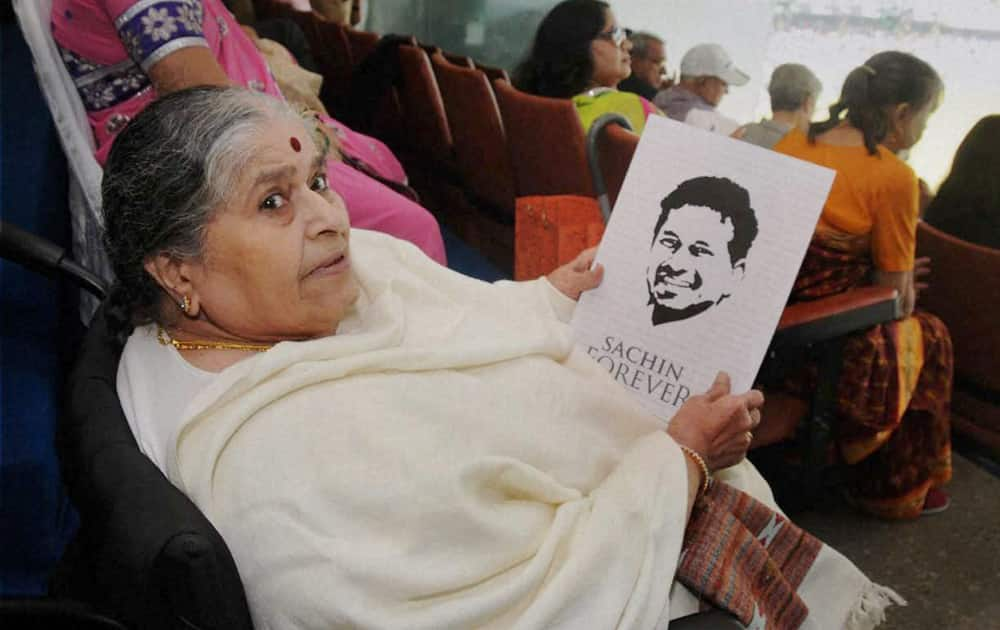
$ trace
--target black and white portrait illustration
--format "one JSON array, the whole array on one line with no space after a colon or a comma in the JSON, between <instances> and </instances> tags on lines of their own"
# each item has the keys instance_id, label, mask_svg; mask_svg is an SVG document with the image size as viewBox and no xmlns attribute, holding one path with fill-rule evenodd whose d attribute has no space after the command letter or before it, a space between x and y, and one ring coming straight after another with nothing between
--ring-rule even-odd
<instances>
[{"instance_id":1,"label":"black and white portrait illustration","mask_svg":"<svg viewBox=\"0 0 1000 630\"><path fill-rule=\"evenodd\" d=\"M662 117L650 116L642 134L602 238L594 263L604 267L601 285L582 294L572 315L574 340L614 380L631 391L653 413L667 421L688 396L707 391L720 369L731 375L733 391L751 388L774 334L834 178L834 171L763 148Z\"/></svg>"},{"instance_id":2,"label":"black and white portrait illustration","mask_svg":"<svg viewBox=\"0 0 1000 630\"><path fill-rule=\"evenodd\" d=\"M759 229L747 189L724 177L701 176L684 181L662 199L649 250L646 277L648 304L652 306L651 323L655 326L696 316L721 303L737 290L747 271L747 256Z\"/></svg>"}]
</instances>

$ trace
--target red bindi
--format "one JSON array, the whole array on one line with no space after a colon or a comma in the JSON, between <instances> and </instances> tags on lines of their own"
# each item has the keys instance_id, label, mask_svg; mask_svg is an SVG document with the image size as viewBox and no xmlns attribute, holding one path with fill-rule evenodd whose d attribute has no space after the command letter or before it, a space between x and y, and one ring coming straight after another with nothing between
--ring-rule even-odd
<instances>
[{"instance_id":1,"label":"red bindi","mask_svg":"<svg viewBox=\"0 0 1000 630\"><path fill-rule=\"evenodd\" d=\"M298 138L294 137L290 137L290 144L292 149L296 152L301 152L301 144Z\"/></svg>"}]
</instances>

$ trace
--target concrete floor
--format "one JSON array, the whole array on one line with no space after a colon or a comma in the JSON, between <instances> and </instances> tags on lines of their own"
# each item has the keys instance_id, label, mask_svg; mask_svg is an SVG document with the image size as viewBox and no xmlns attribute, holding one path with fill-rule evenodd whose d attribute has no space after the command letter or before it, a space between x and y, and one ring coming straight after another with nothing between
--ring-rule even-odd
<instances>
[{"instance_id":1,"label":"concrete floor","mask_svg":"<svg viewBox=\"0 0 1000 630\"><path fill-rule=\"evenodd\" d=\"M909 522L885 522L857 513L841 500L830 497L820 507L791 515L797 523L851 559L875 581L893 588L909 601L909 606L890 609L884 630L1000 630L1000 479L956 453L953 480L947 488L952 496L952 505L948 511Z\"/></svg>"}]
</instances>

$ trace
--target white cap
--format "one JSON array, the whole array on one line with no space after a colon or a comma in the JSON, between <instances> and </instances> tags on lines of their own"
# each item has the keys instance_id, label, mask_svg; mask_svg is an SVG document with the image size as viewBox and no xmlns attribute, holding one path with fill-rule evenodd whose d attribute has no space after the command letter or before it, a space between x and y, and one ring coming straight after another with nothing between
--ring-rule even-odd
<instances>
[{"instance_id":1,"label":"white cap","mask_svg":"<svg viewBox=\"0 0 1000 630\"><path fill-rule=\"evenodd\" d=\"M746 84L749 80L749 75L735 67L728 53L720 46L716 44L699 44L687 51L683 57L680 66L681 75L693 77L710 76L718 78L730 85L739 86Z\"/></svg>"}]
</instances>

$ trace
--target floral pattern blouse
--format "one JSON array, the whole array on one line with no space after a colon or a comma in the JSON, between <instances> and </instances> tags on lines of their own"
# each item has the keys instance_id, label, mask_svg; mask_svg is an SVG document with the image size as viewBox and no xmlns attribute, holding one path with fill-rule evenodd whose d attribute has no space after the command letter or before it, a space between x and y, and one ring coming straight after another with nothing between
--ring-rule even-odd
<instances>
[{"instance_id":1,"label":"floral pattern blouse","mask_svg":"<svg viewBox=\"0 0 1000 630\"><path fill-rule=\"evenodd\" d=\"M250 39L241 31L234 18L219 0L54 0L51 20L54 38L86 109L95 137L98 161L103 164L113 138L127 122L157 96L147 73L157 63L172 53L183 48L201 46L210 50L233 82L280 97L280 92L265 62Z\"/></svg>"}]
</instances>

